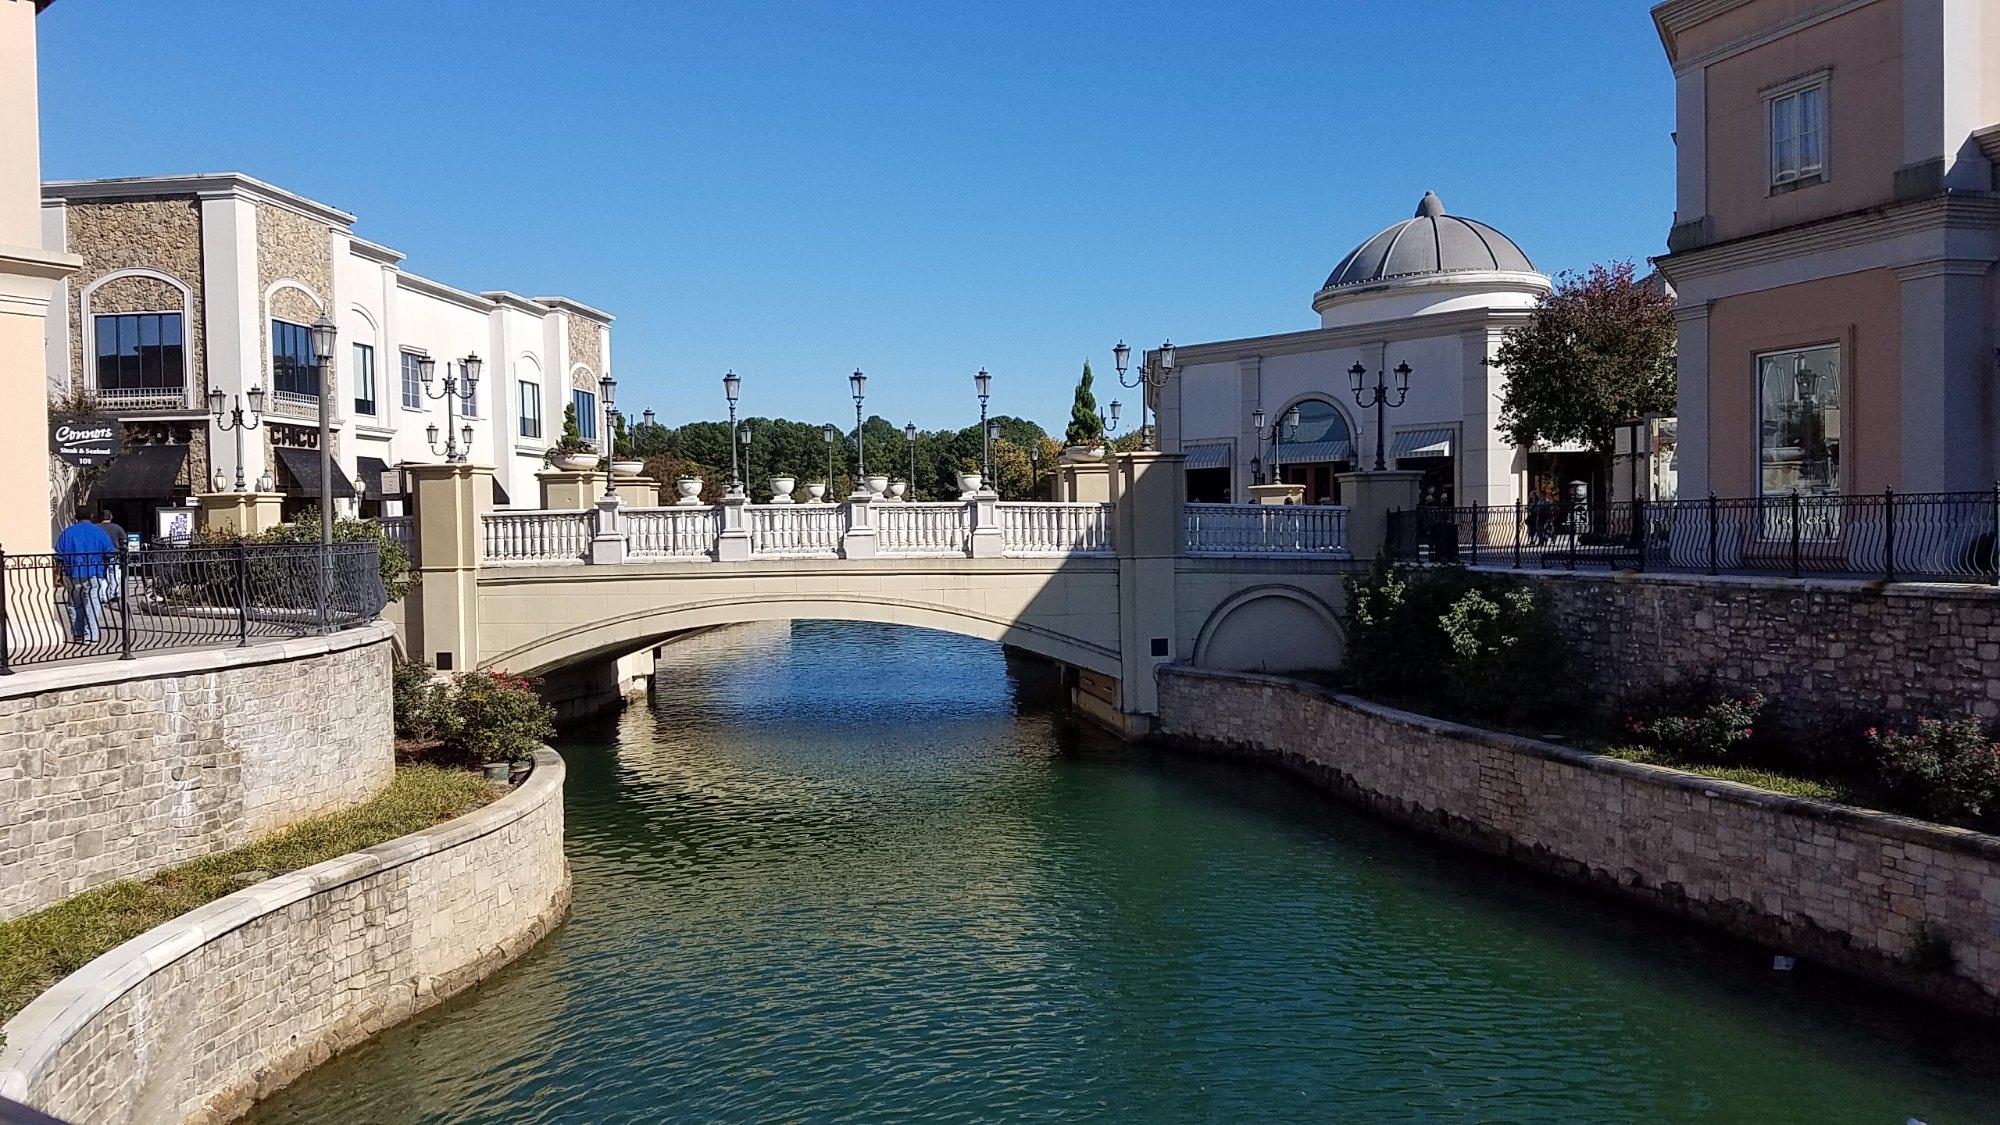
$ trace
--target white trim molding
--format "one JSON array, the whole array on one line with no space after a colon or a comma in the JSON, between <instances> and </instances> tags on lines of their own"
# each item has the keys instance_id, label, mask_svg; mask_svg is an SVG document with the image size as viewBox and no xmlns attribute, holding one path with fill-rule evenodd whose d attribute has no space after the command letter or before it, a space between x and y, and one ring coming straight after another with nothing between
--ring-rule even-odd
<instances>
[{"instance_id":1,"label":"white trim molding","mask_svg":"<svg viewBox=\"0 0 2000 1125\"><path fill-rule=\"evenodd\" d=\"M79 353L77 360L83 386L93 393L98 393L96 369L91 359L95 354L95 317L99 315L155 315L166 312L176 312L182 316L182 349L183 409L199 409L192 360L194 350L188 338L195 322L192 289L185 281L159 270L145 267L130 267L109 272L95 279L82 289L79 298ZM180 293L182 306L178 309L147 310L135 313L97 313L92 310L92 295L108 283L131 277L145 278L169 285Z\"/></svg>"}]
</instances>

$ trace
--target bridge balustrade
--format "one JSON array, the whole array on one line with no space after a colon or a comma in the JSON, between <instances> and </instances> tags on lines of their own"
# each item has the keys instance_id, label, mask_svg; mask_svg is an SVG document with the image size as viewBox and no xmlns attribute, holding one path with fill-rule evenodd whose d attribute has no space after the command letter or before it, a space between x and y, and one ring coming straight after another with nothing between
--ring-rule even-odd
<instances>
[{"instance_id":1,"label":"bridge balustrade","mask_svg":"<svg viewBox=\"0 0 2000 1125\"><path fill-rule=\"evenodd\" d=\"M882 555L895 557L966 556L969 552L968 542L972 531L972 504L948 503L896 503L879 505L875 510L878 531L879 551Z\"/></svg>"},{"instance_id":2,"label":"bridge balustrade","mask_svg":"<svg viewBox=\"0 0 2000 1125\"><path fill-rule=\"evenodd\" d=\"M626 536L627 554L633 558L654 559L709 559L713 557L717 538L721 528L720 509L712 507L657 507L622 509L621 519Z\"/></svg>"},{"instance_id":3,"label":"bridge balustrade","mask_svg":"<svg viewBox=\"0 0 2000 1125\"><path fill-rule=\"evenodd\" d=\"M848 508L844 505L750 505L746 507L753 557L786 558L839 558L842 540L848 529Z\"/></svg>"},{"instance_id":4,"label":"bridge balustrade","mask_svg":"<svg viewBox=\"0 0 2000 1125\"><path fill-rule=\"evenodd\" d=\"M1005 502L996 505L1003 541L1003 554L1021 557L1043 557L1073 555L1109 555L1111 551L1111 504L1102 503Z\"/></svg>"},{"instance_id":5,"label":"bridge balustrade","mask_svg":"<svg viewBox=\"0 0 2000 1125\"><path fill-rule=\"evenodd\" d=\"M587 556L593 533L593 510L566 511L528 510L489 512L484 517L484 559L496 563L537 562L579 562Z\"/></svg>"},{"instance_id":6,"label":"bridge balustrade","mask_svg":"<svg viewBox=\"0 0 2000 1125\"><path fill-rule=\"evenodd\" d=\"M1343 557L1348 555L1347 522L1348 508L1336 505L1276 505L1189 503L1185 506L1186 540L1188 554L1210 556L1313 555Z\"/></svg>"}]
</instances>

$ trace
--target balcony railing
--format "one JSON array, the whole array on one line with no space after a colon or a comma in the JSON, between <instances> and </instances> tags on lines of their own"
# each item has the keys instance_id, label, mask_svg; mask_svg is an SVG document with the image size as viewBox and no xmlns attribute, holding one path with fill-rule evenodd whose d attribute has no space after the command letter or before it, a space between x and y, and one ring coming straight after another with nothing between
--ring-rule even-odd
<instances>
[{"instance_id":1,"label":"balcony railing","mask_svg":"<svg viewBox=\"0 0 2000 1125\"><path fill-rule=\"evenodd\" d=\"M1346 506L1329 505L1278 505L1189 503L1186 507L1186 543L1189 554L1212 556L1313 555L1344 558L1348 554Z\"/></svg>"},{"instance_id":2,"label":"balcony railing","mask_svg":"<svg viewBox=\"0 0 2000 1125\"><path fill-rule=\"evenodd\" d=\"M1709 498L1697 500L1429 508L1391 514L1390 541L1400 555L1417 560L1520 567L1625 569L1740 574L1821 575L1862 579L2000 583L1995 546L2000 540L2000 489L1988 492L1839 495L1795 493L1752 498Z\"/></svg>"},{"instance_id":3,"label":"balcony railing","mask_svg":"<svg viewBox=\"0 0 2000 1125\"><path fill-rule=\"evenodd\" d=\"M185 386L161 388L98 388L93 392L97 401L103 408L114 411L129 410L180 410L189 408L189 398Z\"/></svg>"}]
</instances>

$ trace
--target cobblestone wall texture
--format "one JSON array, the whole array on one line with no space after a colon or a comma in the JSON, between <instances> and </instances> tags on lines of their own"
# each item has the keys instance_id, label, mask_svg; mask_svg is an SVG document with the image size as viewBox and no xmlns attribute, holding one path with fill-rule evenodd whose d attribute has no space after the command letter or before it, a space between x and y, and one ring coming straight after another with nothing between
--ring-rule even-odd
<instances>
[{"instance_id":1,"label":"cobblestone wall texture","mask_svg":"<svg viewBox=\"0 0 2000 1125\"><path fill-rule=\"evenodd\" d=\"M598 393L597 379L602 375L602 326L575 313L566 314L569 363L572 369L571 386ZM574 369L579 365L586 367L588 372L579 372Z\"/></svg>"},{"instance_id":2,"label":"cobblestone wall texture","mask_svg":"<svg viewBox=\"0 0 2000 1125\"><path fill-rule=\"evenodd\" d=\"M1986 586L1929 584L1879 585L1852 582L1666 575L1527 574L1580 656L1594 686L1616 697L1681 679L1712 675L1718 684L1741 691L1759 690L1768 697L1768 713L1788 726L1854 734L1871 724L1963 715L2000 720L2000 591Z\"/></svg>"},{"instance_id":3,"label":"cobblestone wall texture","mask_svg":"<svg viewBox=\"0 0 2000 1125\"><path fill-rule=\"evenodd\" d=\"M188 671L190 653L101 663L84 670L102 681L32 690L41 672L23 672L1 685L9 696L0 699L0 918L13 918L104 882L137 877L231 847L310 815L356 804L387 784L394 767L390 627L379 625L354 633L225 651L237 666Z\"/></svg>"},{"instance_id":4,"label":"cobblestone wall texture","mask_svg":"<svg viewBox=\"0 0 2000 1125\"><path fill-rule=\"evenodd\" d=\"M1608 759L1545 743L1426 719L1274 676L1162 667L1158 734L1167 740L1272 761L1401 822L1597 887L1971 1011L2000 1015L2000 838L1776 794L1667 769ZM1949 941L1953 967L1922 972L1911 963L1921 926Z\"/></svg>"},{"instance_id":5,"label":"cobblestone wall texture","mask_svg":"<svg viewBox=\"0 0 2000 1125\"><path fill-rule=\"evenodd\" d=\"M99 278L122 269L144 267L172 276L191 289L194 316L184 327L184 356L195 397L206 393L203 275L199 200L190 196L161 199L70 201L65 208L67 250L83 258L82 269L67 282L72 386L83 387L83 365L96 355L81 316L81 294ZM123 311L180 311L182 302L179 292L154 280L144 291L121 280L112 282L92 294L92 313Z\"/></svg>"},{"instance_id":6,"label":"cobblestone wall texture","mask_svg":"<svg viewBox=\"0 0 2000 1125\"><path fill-rule=\"evenodd\" d=\"M259 884L174 920L107 954L45 993L6 1026L7 1046L0 1053L0 1092L72 1121L111 1124L227 1121L334 1054L474 984L523 952L558 925L569 907L569 873L563 854L562 759L544 750L529 781L486 808L435 828Z\"/></svg>"}]
</instances>

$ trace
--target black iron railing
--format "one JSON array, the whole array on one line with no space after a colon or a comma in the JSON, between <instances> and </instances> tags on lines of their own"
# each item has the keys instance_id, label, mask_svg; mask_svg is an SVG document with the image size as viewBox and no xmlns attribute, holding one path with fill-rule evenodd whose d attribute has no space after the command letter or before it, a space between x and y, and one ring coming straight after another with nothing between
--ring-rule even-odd
<instances>
[{"instance_id":1,"label":"black iron railing","mask_svg":"<svg viewBox=\"0 0 2000 1125\"><path fill-rule=\"evenodd\" d=\"M1865 579L2000 583L1995 544L2000 542L2000 486L1993 491L1859 495L1787 494L1744 499L1710 497L1698 500L1621 502L1596 505L1556 503L1424 508L1390 514L1391 550L1406 559L1520 567L1625 569L1738 574L1820 575Z\"/></svg>"},{"instance_id":2,"label":"black iron railing","mask_svg":"<svg viewBox=\"0 0 2000 1125\"><path fill-rule=\"evenodd\" d=\"M233 546L155 547L104 554L0 554L0 675L28 665L80 658L133 658L138 652L205 645L246 644L257 638L297 636L349 627L376 619L386 602L375 542L345 542L326 547L316 544L249 544Z\"/></svg>"}]
</instances>

